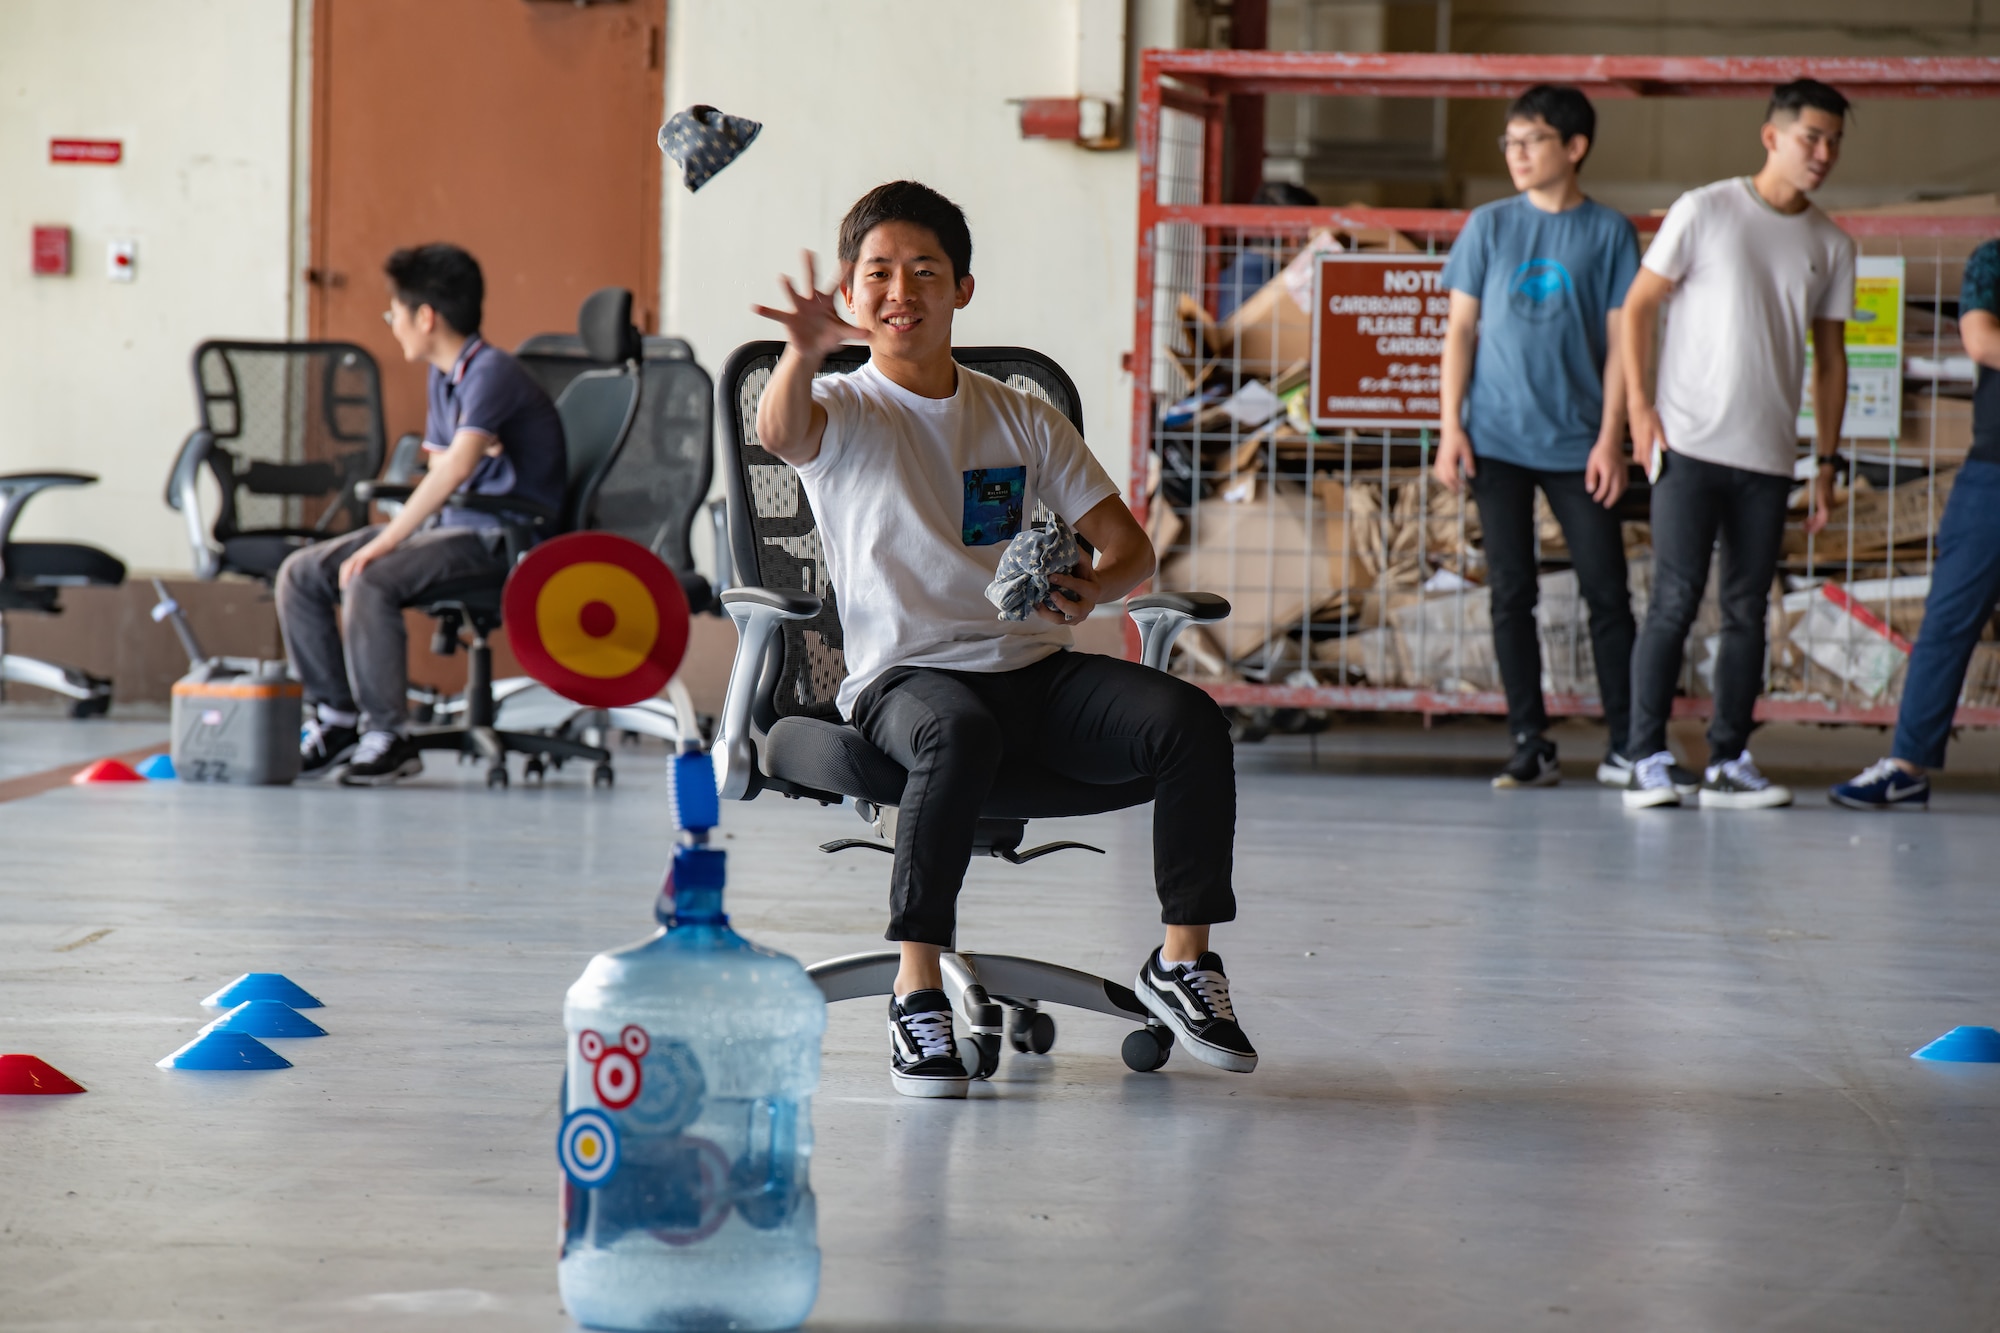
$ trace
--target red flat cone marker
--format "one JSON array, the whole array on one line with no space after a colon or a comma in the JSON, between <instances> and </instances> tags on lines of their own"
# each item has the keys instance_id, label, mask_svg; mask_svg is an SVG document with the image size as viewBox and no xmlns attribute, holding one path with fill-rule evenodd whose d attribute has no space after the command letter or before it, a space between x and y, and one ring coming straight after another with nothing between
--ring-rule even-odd
<instances>
[{"instance_id":1,"label":"red flat cone marker","mask_svg":"<svg viewBox=\"0 0 2000 1333\"><path fill-rule=\"evenodd\" d=\"M118 759L104 759L92 763L75 774L70 781L75 785L121 782L145 782L145 778L130 765Z\"/></svg>"},{"instance_id":2,"label":"red flat cone marker","mask_svg":"<svg viewBox=\"0 0 2000 1333\"><path fill-rule=\"evenodd\" d=\"M81 1093L87 1090L38 1057L28 1054L0 1054L0 1095L51 1095Z\"/></svg>"}]
</instances>

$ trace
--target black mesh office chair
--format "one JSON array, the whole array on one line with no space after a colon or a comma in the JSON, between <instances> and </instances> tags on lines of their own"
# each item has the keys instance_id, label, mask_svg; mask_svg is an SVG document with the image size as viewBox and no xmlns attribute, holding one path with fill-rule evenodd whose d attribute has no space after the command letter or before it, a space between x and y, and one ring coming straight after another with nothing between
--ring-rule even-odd
<instances>
[{"instance_id":1,"label":"black mesh office chair","mask_svg":"<svg viewBox=\"0 0 2000 1333\"><path fill-rule=\"evenodd\" d=\"M98 479L91 474L49 471L0 475L0 699L6 683L28 684L69 698L72 716L83 717L107 713L111 702L112 681L80 670L6 652L6 613L17 610L59 615L61 587L86 585L117 586L125 580L125 565L102 549L78 543L12 540L12 530L28 500L45 489L95 484Z\"/></svg>"},{"instance_id":2,"label":"black mesh office chair","mask_svg":"<svg viewBox=\"0 0 2000 1333\"><path fill-rule=\"evenodd\" d=\"M193 370L200 423L182 444L168 479L166 503L183 515L198 577L208 580L229 572L269 581L292 551L367 524L366 506L355 493L356 484L375 477L383 462L385 444L379 369L369 351L350 343L210 340L195 348ZM206 471L220 495L213 520L204 515L200 480Z\"/></svg>"},{"instance_id":3,"label":"black mesh office chair","mask_svg":"<svg viewBox=\"0 0 2000 1333\"><path fill-rule=\"evenodd\" d=\"M562 512L546 512L513 496L454 495L447 503L500 517L506 537L509 570L537 539L585 528L593 496L630 433L641 404L640 336L631 323L631 292L604 288L585 300L579 315L580 339L596 366L572 376L555 404L563 422L567 456L567 486ZM539 781L549 768L572 758L592 763L592 784L608 786L614 781L609 752L595 743L556 733L506 730L497 727L490 635L502 624L501 604L506 572L447 581L410 603L438 620L432 651L448 656L464 645L469 653L465 694L452 711L461 715L458 724L421 730L412 735L420 750L453 752L487 762L486 784L502 788L509 784L506 755L525 754L524 778ZM364 500L402 502L414 487L361 482L356 491ZM469 644L460 638L469 629Z\"/></svg>"},{"instance_id":4,"label":"black mesh office chair","mask_svg":"<svg viewBox=\"0 0 2000 1333\"><path fill-rule=\"evenodd\" d=\"M831 804L850 798L884 841L846 839L824 845L827 852L872 846L888 852L906 772L839 718L834 701L845 671L838 613L809 503L793 469L757 445L756 407L784 345L774 341L746 344L730 356L718 384L718 407L726 449L730 541L738 585L720 598L740 633L716 748L724 797L747 801L768 790ZM1126 986L1039 960L953 950L943 956L946 989L968 1034L960 1049L969 1074L984 1079L997 1069L1002 1035L1019 1051L1046 1052L1054 1040L1054 1021L1039 1009L1044 1002L1074 1006L1138 1022L1122 1048L1128 1067L1147 1072L1166 1063L1172 1039ZM1084 783L1031 763L1004 764L981 814L973 850L1017 863L1076 842L1021 851L1028 820L1094 814L1151 801L1151 781L1104 785ZM1049 358L1024 348L956 348L956 361L1050 402L1082 428L1080 401L1071 379ZM1174 639L1188 623L1225 619L1229 603L1210 593L1177 593L1132 597L1125 605L1141 628L1144 662L1164 669ZM808 969L829 1001L889 994L900 960L896 951L875 951L829 960ZM867 360L867 350L851 347L829 357L823 373L847 373Z\"/></svg>"}]
</instances>

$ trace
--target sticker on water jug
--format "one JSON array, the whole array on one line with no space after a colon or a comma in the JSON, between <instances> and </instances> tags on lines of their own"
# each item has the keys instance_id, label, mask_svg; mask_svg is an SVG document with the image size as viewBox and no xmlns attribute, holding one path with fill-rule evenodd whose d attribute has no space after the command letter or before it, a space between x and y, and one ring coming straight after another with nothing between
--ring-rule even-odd
<instances>
[{"instance_id":1,"label":"sticker on water jug","mask_svg":"<svg viewBox=\"0 0 2000 1333\"><path fill-rule=\"evenodd\" d=\"M624 1110L640 1095L644 1081L640 1060L650 1048L650 1040L642 1027L627 1024L614 1045L594 1030L585 1030L578 1035L578 1053L593 1067L592 1087L601 1105L613 1110Z\"/></svg>"},{"instance_id":2,"label":"sticker on water jug","mask_svg":"<svg viewBox=\"0 0 2000 1333\"><path fill-rule=\"evenodd\" d=\"M683 1042L669 1040L649 1041L641 1063L643 1087L634 1100L622 1108L622 1114L635 1130L641 1129L650 1134L677 1134L691 1126L702 1113L706 1092L706 1079L695 1053ZM629 1042L623 1047L628 1053L633 1049ZM635 1027L625 1031L644 1034Z\"/></svg>"},{"instance_id":3,"label":"sticker on water jug","mask_svg":"<svg viewBox=\"0 0 2000 1333\"><path fill-rule=\"evenodd\" d=\"M583 1188L595 1188L609 1179L618 1167L620 1154L617 1132L609 1116L595 1108L582 1108L567 1115L559 1132L558 1143L559 1162L568 1178Z\"/></svg>"}]
</instances>

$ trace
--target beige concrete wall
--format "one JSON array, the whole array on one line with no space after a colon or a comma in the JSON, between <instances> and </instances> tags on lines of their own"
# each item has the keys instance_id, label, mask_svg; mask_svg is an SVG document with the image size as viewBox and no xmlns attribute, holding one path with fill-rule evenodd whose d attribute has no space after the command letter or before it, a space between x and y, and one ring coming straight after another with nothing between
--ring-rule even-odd
<instances>
[{"instance_id":1,"label":"beige concrete wall","mask_svg":"<svg viewBox=\"0 0 2000 1333\"><path fill-rule=\"evenodd\" d=\"M42 495L32 503L18 533L92 541L141 569L186 571L190 560L178 521L161 499L167 467L195 417L187 360L195 342L213 335L285 336L291 287L293 4L288 0L7 0L0 4L0 441L0 471L53 467L99 473L100 486ZM29 268L31 227L41 222L72 226L74 267L69 277L32 277ZM124 162L114 166L53 165L48 161L51 137L116 138L124 141ZM137 240L137 280L127 285L106 280L106 244L114 236Z\"/></svg>"},{"instance_id":2,"label":"beige concrete wall","mask_svg":"<svg viewBox=\"0 0 2000 1333\"><path fill-rule=\"evenodd\" d=\"M959 343L1019 343L1049 352L1069 370L1084 398L1089 443L1117 480L1128 474L1131 381L1120 360L1132 343L1137 158L1131 149L1093 153L1068 144L1020 139L1014 98L1065 94L1075 76L1076 1L798 0L748 6L733 0L676 0L670 6L668 106L706 103L765 122L761 136L747 153L693 196L670 177L665 210L665 330L688 338L712 369L740 342L779 335L775 326L748 313L752 301L771 302L780 270L797 273L801 248L816 250L827 282L840 218L856 197L883 181L915 177L944 192L966 209L974 237L977 295L955 325ZM1176 0L1133 0L1134 45L1174 45L1181 12Z\"/></svg>"}]
</instances>

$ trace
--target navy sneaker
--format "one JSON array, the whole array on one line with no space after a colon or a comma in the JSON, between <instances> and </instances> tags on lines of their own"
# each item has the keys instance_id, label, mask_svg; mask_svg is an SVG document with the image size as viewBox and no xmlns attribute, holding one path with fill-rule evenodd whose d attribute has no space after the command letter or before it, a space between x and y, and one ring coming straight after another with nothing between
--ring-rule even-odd
<instances>
[{"instance_id":1,"label":"navy sneaker","mask_svg":"<svg viewBox=\"0 0 2000 1333\"><path fill-rule=\"evenodd\" d=\"M1884 759L1876 762L1854 778L1831 788L1828 793L1829 802L1849 808L1863 810L1927 810L1931 787L1927 774L1912 775L1892 760Z\"/></svg>"}]
</instances>

